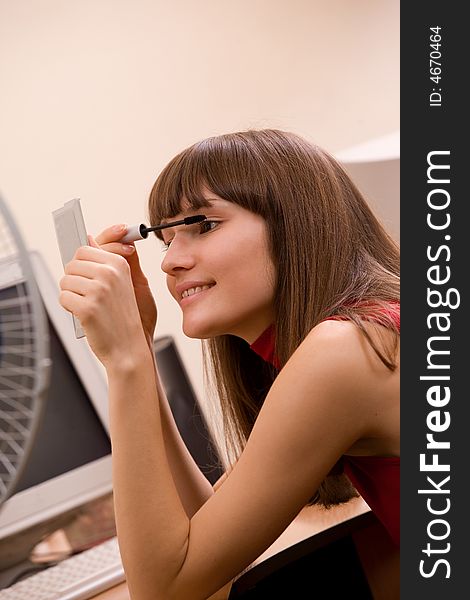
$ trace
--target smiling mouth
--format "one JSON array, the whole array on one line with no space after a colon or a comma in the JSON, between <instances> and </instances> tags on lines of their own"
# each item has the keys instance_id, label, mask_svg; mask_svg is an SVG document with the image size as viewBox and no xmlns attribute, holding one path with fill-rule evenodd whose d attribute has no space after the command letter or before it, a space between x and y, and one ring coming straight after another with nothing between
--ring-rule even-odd
<instances>
[{"instance_id":1,"label":"smiling mouth","mask_svg":"<svg viewBox=\"0 0 470 600\"><path fill-rule=\"evenodd\" d=\"M193 296L201 292L209 289L215 285L216 284L208 284L210 285L199 286L192 288L190 288L182 292L181 299L184 300L185 298Z\"/></svg>"}]
</instances>

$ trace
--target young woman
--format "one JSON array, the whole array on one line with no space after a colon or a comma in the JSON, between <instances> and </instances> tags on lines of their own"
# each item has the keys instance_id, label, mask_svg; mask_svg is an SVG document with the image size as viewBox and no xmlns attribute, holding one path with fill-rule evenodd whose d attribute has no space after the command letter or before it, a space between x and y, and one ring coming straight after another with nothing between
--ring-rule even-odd
<instances>
[{"instance_id":1,"label":"young woman","mask_svg":"<svg viewBox=\"0 0 470 600\"><path fill-rule=\"evenodd\" d=\"M361 493L397 544L399 528L399 252L343 169L330 155L296 135L274 129L229 134L204 140L183 151L170 162L157 179L150 196L149 211L151 225L195 215L208 217L201 223L165 228L159 233L166 250L162 264L170 292L181 307L185 335L205 340L207 366L219 392L227 441L236 460L222 481L213 489L191 459L176 431L153 359L152 346L158 313L133 245L119 243L127 227L112 226L78 250L61 281L60 303L81 320L91 347L106 369L109 382L109 403L113 457L115 505L118 537L132 599L209 598L258 557L309 502L336 504Z\"/></svg>"}]
</instances>

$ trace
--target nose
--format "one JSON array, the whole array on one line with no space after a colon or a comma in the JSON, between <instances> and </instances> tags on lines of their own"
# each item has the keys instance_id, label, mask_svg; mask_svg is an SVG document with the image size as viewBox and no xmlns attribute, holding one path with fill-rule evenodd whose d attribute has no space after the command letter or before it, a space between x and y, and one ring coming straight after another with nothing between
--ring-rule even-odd
<instances>
[{"instance_id":1,"label":"nose","mask_svg":"<svg viewBox=\"0 0 470 600\"><path fill-rule=\"evenodd\" d=\"M191 246L189 240L183 241L183 238L175 235L168 249L166 250L164 258L161 264L161 269L168 275L173 275L178 271L191 269L195 264L195 258L194 254L191 250Z\"/></svg>"}]
</instances>

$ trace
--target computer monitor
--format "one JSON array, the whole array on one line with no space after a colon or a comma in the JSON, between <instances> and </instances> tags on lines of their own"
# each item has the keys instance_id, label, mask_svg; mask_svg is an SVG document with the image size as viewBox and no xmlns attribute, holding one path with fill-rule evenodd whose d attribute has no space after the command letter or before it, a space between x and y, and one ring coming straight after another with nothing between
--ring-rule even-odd
<instances>
[{"instance_id":1,"label":"computer monitor","mask_svg":"<svg viewBox=\"0 0 470 600\"><path fill-rule=\"evenodd\" d=\"M218 450L203 412L201 409L173 337L167 335L159 337L154 340L154 348L156 360L164 389L175 421L179 431L191 455L201 471L213 486L224 472Z\"/></svg>"},{"instance_id":2,"label":"computer monitor","mask_svg":"<svg viewBox=\"0 0 470 600\"><path fill-rule=\"evenodd\" d=\"M34 546L48 533L57 529L80 507L112 492L111 455L107 402L107 384L105 375L85 340L76 340L71 317L58 303L59 289L39 252L33 251L30 255L41 298L47 314L49 329L52 366L45 411L35 437L30 456L13 495L0 508L0 570L25 560Z\"/></svg>"}]
</instances>

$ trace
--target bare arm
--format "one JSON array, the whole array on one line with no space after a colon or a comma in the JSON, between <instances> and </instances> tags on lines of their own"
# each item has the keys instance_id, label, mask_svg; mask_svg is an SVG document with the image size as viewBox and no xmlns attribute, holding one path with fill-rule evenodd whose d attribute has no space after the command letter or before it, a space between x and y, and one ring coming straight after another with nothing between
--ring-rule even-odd
<instances>
[{"instance_id":1,"label":"bare arm","mask_svg":"<svg viewBox=\"0 0 470 600\"><path fill-rule=\"evenodd\" d=\"M166 453L172 474L178 493L187 515L191 518L210 496L215 491L222 485L228 474L224 473L214 484L213 488L202 473L189 452L179 432L160 380L153 350L153 344L148 340L149 346L152 350L152 355L159 383L158 388L158 395L160 400L161 420ZM231 592L232 580L211 596L206 600L226 600Z\"/></svg>"},{"instance_id":2,"label":"bare arm","mask_svg":"<svg viewBox=\"0 0 470 600\"><path fill-rule=\"evenodd\" d=\"M212 487L195 462L187 448L177 428L170 406L159 377L152 342L147 340L149 348L151 349L154 366L156 373L157 391L160 404L162 430L166 454L175 485L182 504L188 517L191 518L210 496L215 491L220 487L227 476L225 472ZM212 595L206 600L226 600L231 592L232 580Z\"/></svg>"},{"instance_id":3,"label":"bare arm","mask_svg":"<svg viewBox=\"0 0 470 600\"><path fill-rule=\"evenodd\" d=\"M117 528L126 575L133 600L206 599L244 569L274 541L298 513L340 456L360 440L378 439L390 434L390 418L397 403L397 373L392 374L382 365L355 326L349 323L329 321L315 328L300 346L280 373L267 396L242 456L224 482L190 519L181 501L167 454L161 405L162 391L155 372L153 358L143 334L129 273L121 259L95 248L82 248L69 270L74 274L62 284L61 304L77 315L85 329L89 343L106 368L109 382L111 435L113 448L113 470Z\"/></svg>"},{"instance_id":4,"label":"bare arm","mask_svg":"<svg viewBox=\"0 0 470 600\"><path fill-rule=\"evenodd\" d=\"M323 347L323 361L317 355L319 365L311 378L311 352L317 353L315 343L306 345L289 367L279 375L265 403L243 455L224 483L189 521L181 514L164 462L163 445L155 441L155 447L148 450L151 464L139 463L140 477L130 463L129 449L136 444L121 427L123 406L123 382L115 378L111 401L115 417L113 422L114 434L121 448L127 448L116 460L115 480L122 504L117 509L122 519L120 533L127 562L129 580L133 583L136 599L155 598L205 598L242 570L275 540L305 504L315 488L340 456L361 436L374 433L377 406L368 406L377 389L386 385L383 374L370 373L369 358L353 358L351 363L346 355L354 334L348 333L343 341L344 363L338 355L337 346ZM153 473L147 488L160 489L148 515L131 516L129 509L139 498L134 497L132 480ZM155 540L134 533L145 525L146 531L154 531ZM140 396L143 411L148 404L149 390L142 389ZM349 351L358 352L360 343L356 339ZM332 327L346 329L354 326L335 323ZM313 413L312 402L303 400L317 396ZM153 574L165 572L165 577L161 579ZM158 415L153 426L158 430ZM331 364L338 365L332 373Z\"/></svg>"},{"instance_id":5,"label":"bare arm","mask_svg":"<svg viewBox=\"0 0 470 600\"><path fill-rule=\"evenodd\" d=\"M169 465L182 503L189 518L196 512L212 493L212 489L210 484L198 468L179 433L163 388L157 374L157 379L159 387L158 394L160 405L162 431ZM122 237L123 231L118 231L115 226L106 229L97 236L96 243L106 252L124 257L129 265L132 282L143 332L156 370L157 370L153 345L153 334L155 329L157 317L157 308L146 277L141 268L139 258L135 248L121 244L118 240Z\"/></svg>"},{"instance_id":6,"label":"bare arm","mask_svg":"<svg viewBox=\"0 0 470 600\"><path fill-rule=\"evenodd\" d=\"M156 383L160 407L161 423L165 448L168 461L177 490L188 517L192 517L213 492L211 484L202 473L194 460L180 434L176 424L159 376L151 341L149 343L156 373Z\"/></svg>"}]
</instances>

